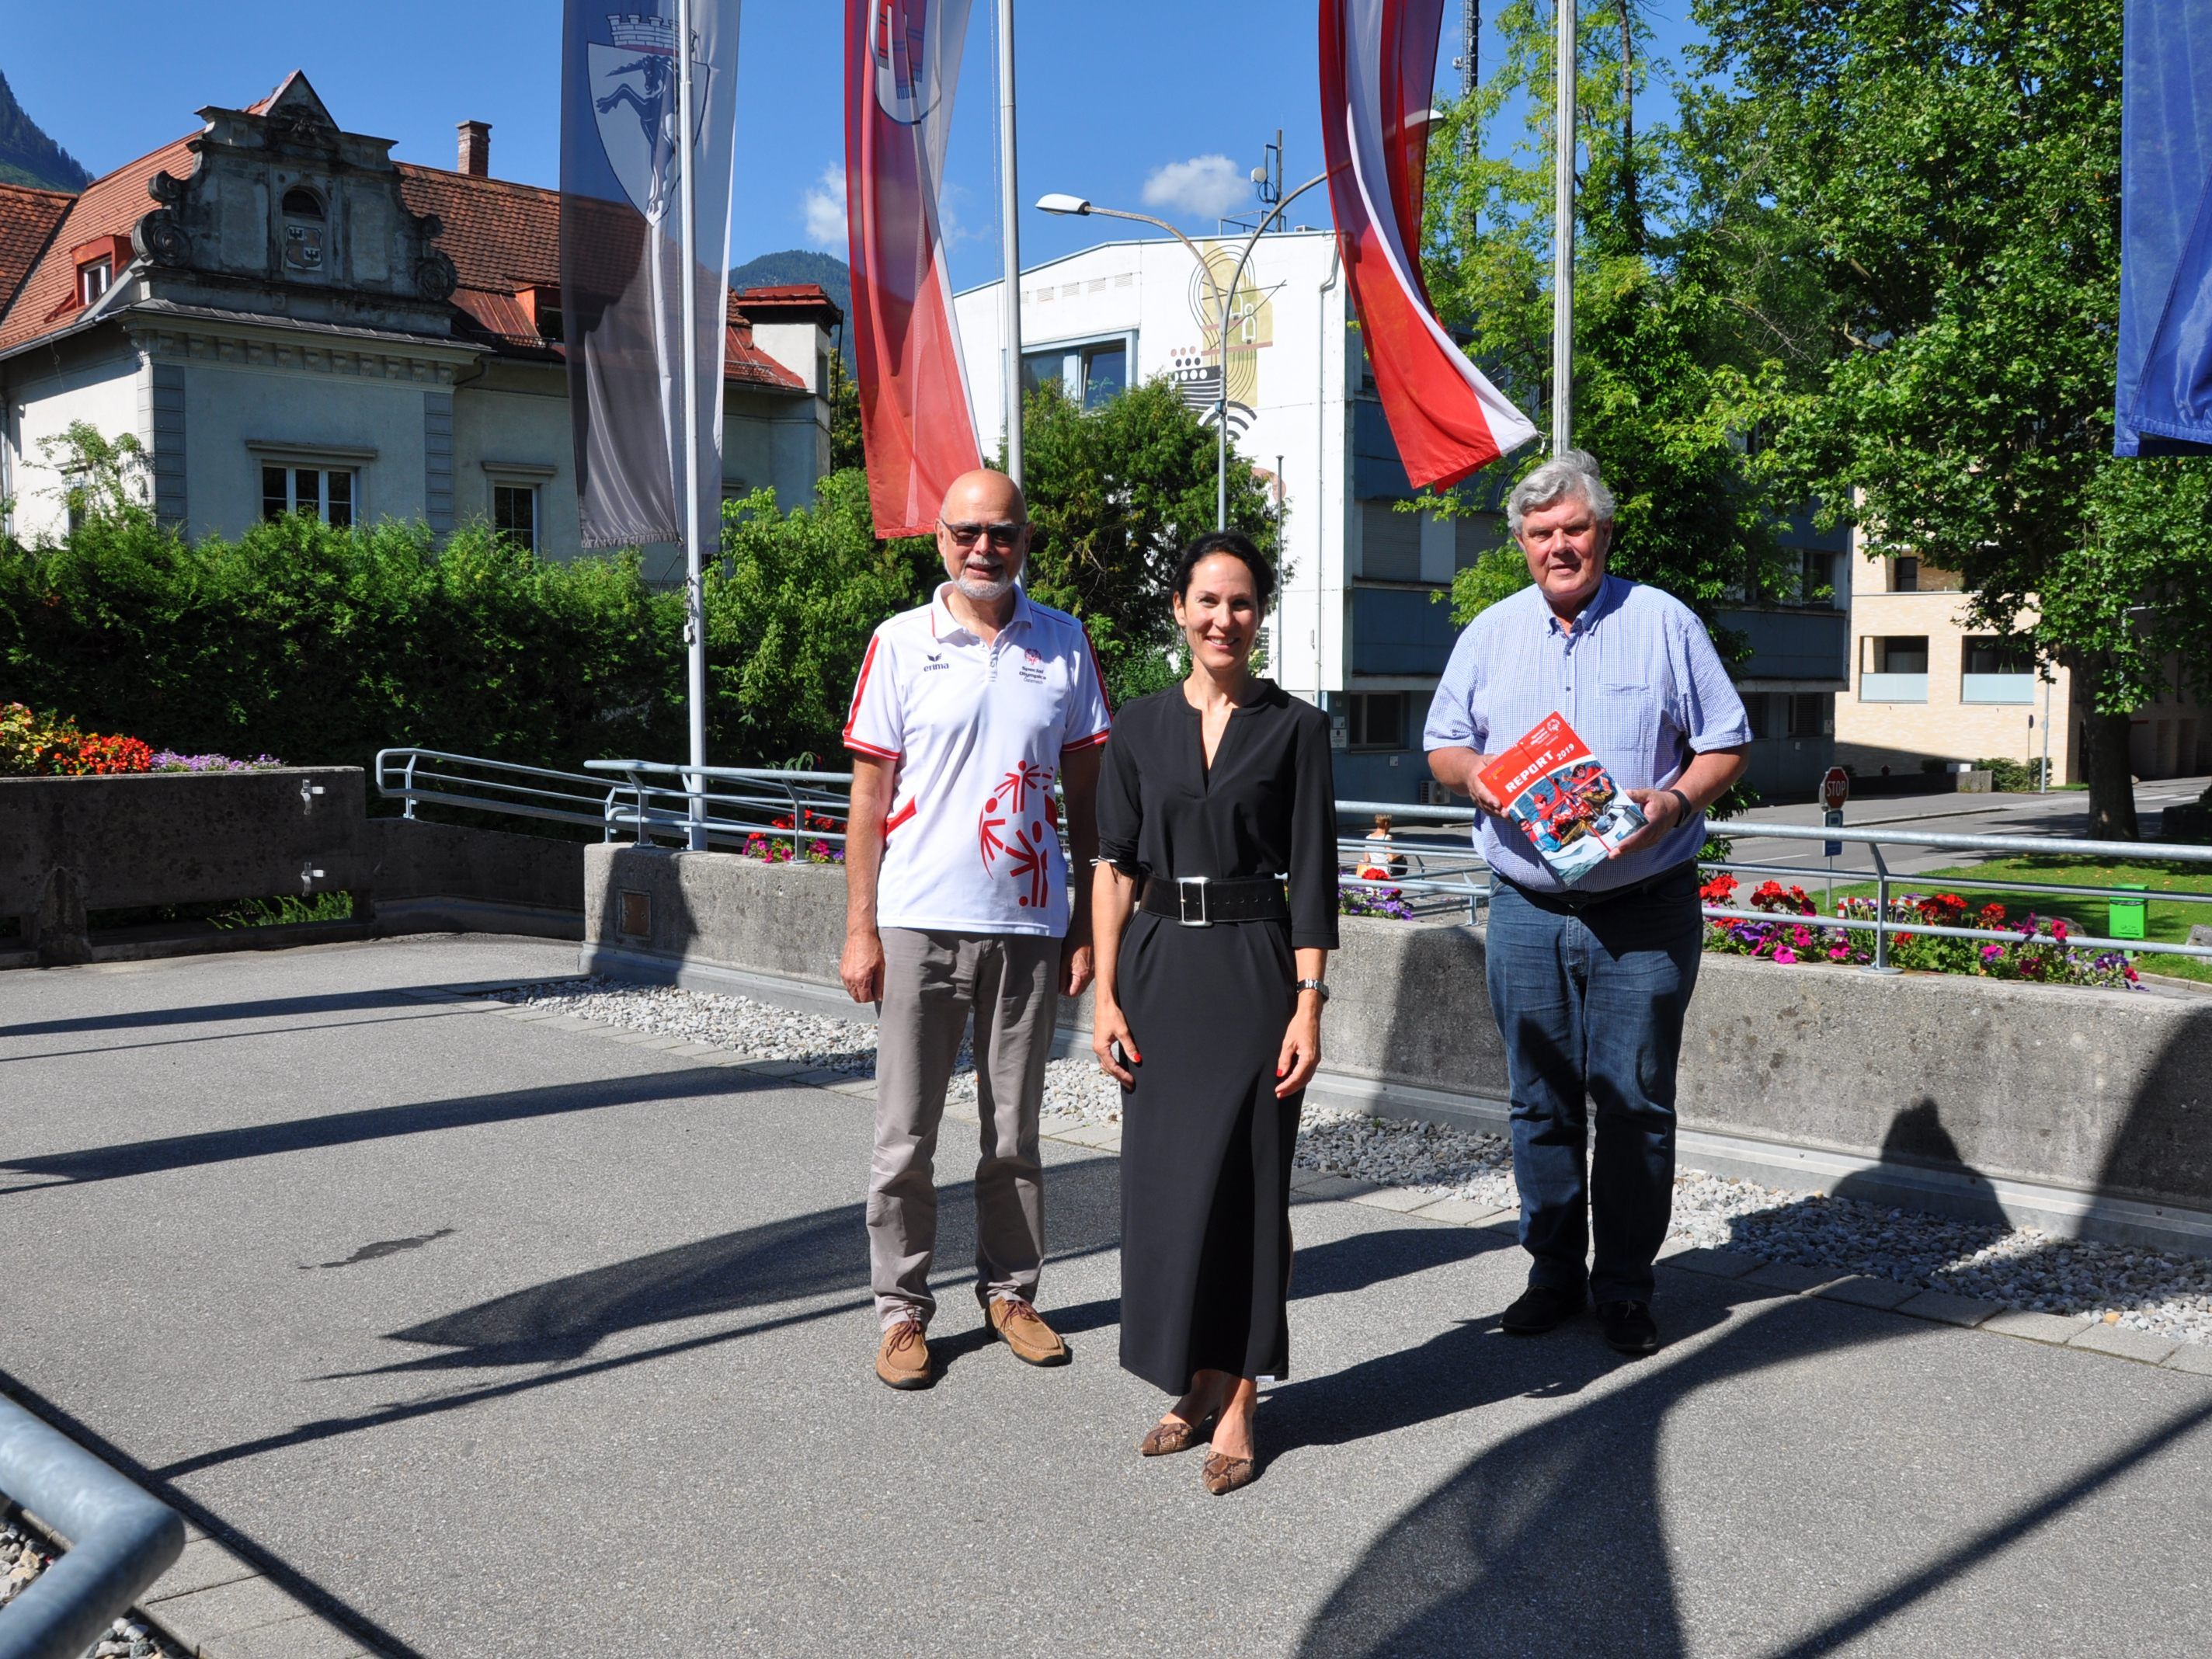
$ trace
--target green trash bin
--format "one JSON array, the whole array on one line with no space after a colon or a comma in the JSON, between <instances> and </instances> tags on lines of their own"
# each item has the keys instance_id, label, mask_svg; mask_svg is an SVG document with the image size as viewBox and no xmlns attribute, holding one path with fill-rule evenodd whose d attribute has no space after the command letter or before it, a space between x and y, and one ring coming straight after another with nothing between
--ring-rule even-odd
<instances>
[{"instance_id":1,"label":"green trash bin","mask_svg":"<svg viewBox=\"0 0 2212 1659\"><path fill-rule=\"evenodd\" d=\"M2147 923L2147 899L2112 897L2108 903L2108 936L2115 939L2141 940L2145 939ZM2143 884L2115 884L2114 887L2138 892L2148 891Z\"/></svg>"}]
</instances>

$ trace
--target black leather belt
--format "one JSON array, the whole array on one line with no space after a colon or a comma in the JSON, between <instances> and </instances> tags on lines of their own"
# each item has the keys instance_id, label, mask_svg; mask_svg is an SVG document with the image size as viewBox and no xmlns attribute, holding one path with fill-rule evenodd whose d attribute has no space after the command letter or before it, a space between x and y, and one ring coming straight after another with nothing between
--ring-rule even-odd
<instances>
[{"instance_id":1,"label":"black leather belt","mask_svg":"<svg viewBox=\"0 0 2212 1659\"><path fill-rule=\"evenodd\" d=\"M1144 912L1193 927L1238 922L1289 920L1290 912L1283 882L1279 878L1210 878L1204 877L1175 879L1154 877L1146 878L1138 903Z\"/></svg>"},{"instance_id":2,"label":"black leather belt","mask_svg":"<svg viewBox=\"0 0 2212 1659\"><path fill-rule=\"evenodd\" d=\"M1696 862L1686 861L1624 886L1592 891L1571 887L1557 893L1535 890L1493 871L1499 881L1510 887L1534 907L1555 914L1577 915L1595 908L1648 894L1672 884L1686 879L1692 887L1696 885Z\"/></svg>"}]
</instances>

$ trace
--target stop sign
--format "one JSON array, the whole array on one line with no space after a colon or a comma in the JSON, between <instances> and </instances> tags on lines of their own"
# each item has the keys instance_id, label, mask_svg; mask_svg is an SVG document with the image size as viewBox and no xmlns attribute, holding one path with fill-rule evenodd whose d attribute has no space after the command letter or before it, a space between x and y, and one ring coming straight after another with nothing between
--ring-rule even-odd
<instances>
[{"instance_id":1,"label":"stop sign","mask_svg":"<svg viewBox=\"0 0 2212 1659\"><path fill-rule=\"evenodd\" d=\"M1850 777L1841 767L1831 767L1823 776L1820 792L1823 805L1828 811L1840 811L1847 803L1850 794Z\"/></svg>"}]
</instances>

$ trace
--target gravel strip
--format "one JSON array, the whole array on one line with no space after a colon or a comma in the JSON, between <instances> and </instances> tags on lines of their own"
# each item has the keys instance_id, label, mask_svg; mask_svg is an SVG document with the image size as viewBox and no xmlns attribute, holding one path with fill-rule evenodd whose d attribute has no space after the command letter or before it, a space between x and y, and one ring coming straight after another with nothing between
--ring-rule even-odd
<instances>
[{"instance_id":1,"label":"gravel strip","mask_svg":"<svg viewBox=\"0 0 2212 1659\"><path fill-rule=\"evenodd\" d=\"M1672 1235L1693 1245L1725 1249L1762 1259L1853 1273L2039 1312L2096 1316L2112 1324L2182 1340L2212 1345L2212 1261L2048 1237L2037 1231L1893 1209L1812 1192L1775 1189L1686 1169L1676 1179ZM875 1028L868 1023L799 1012L747 998L640 985L602 977L520 988L489 994L509 1003L710 1045L753 1059L793 1061L860 1079L873 1076ZM1300 1167L1498 1209L1518 1207L1507 1140L1437 1125L1378 1120L1353 1112L1310 1109L1305 1113L1295 1161ZM1043 1111L1060 1121L1118 1122L1120 1095L1085 1054L1049 1062ZM963 1042L948 1097L956 1103L975 1099L972 1054Z\"/></svg>"},{"instance_id":2,"label":"gravel strip","mask_svg":"<svg viewBox=\"0 0 2212 1659\"><path fill-rule=\"evenodd\" d=\"M712 1046L750 1059L800 1063L861 1079L874 1076L876 1029L871 1023L800 1012L749 998L636 984L602 976L489 993L491 1000ZM1042 1109L1044 1115L1097 1124L1120 1121L1120 1091L1100 1075L1096 1061L1085 1053L1048 1062ZM957 1104L975 1103L976 1088L971 1046L963 1039L948 1091L948 1102Z\"/></svg>"},{"instance_id":3,"label":"gravel strip","mask_svg":"<svg viewBox=\"0 0 2212 1659\"><path fill-rule=\"evenodd\" d=\"M2212 1261L2140 1249L2051 1237L2034 1230L1960 1220L1805 1191L1791 1191L1685 1169L1675 1180L1671 1237L1761 1259L1856 1273L2039 1312L2093 1316L2115 1325L2185 1341L2212 1345ZM1504 1138L1423 1124L1376 1120L1352 1113L1309 1110L1297 1158L1300 1167L1508 1208L1518 1206L1508 1143Z\"/></svg>"},{"instance_id":4,"label":"gravel strip","mask_svg":"<svg viewBox=\"0 0 2212 1659\"><path fill-rule=\"evenodd\" d=\"M25 1589L59 1556L44 1539L17 1525L0 1525L0 1608ZM143 1625L118 1618L92 1651L89 1659L174 1659Z\"/></svg>"}]
</instances>

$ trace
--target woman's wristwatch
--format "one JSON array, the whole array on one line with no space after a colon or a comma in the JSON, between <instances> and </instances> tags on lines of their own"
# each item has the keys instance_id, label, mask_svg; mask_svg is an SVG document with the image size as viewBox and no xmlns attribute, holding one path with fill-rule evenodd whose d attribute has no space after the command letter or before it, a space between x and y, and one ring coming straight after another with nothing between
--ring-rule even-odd
<instances>
[{"instance_id":1,"label":"woman's wristwatch","mask_svg":"<svg viewBox=\"0 0 2212 1659\"><path fill-rule=\"evenodd\" d=\"M1330 992L1323 981L1318 978L1305 978L1296 980L1294 988L1300 993L1310 990L1317 994L1324 1005L1329 1000Z\"/></svg>"}]
</instances>

